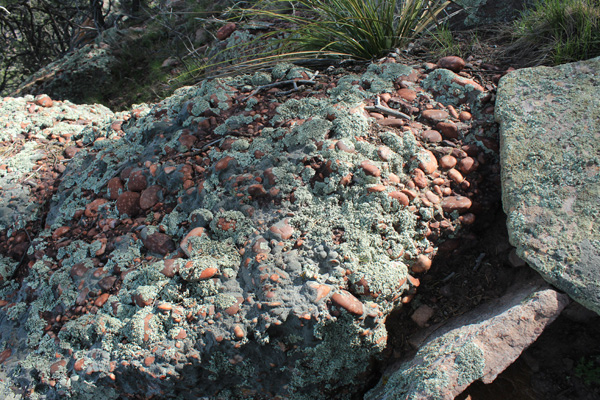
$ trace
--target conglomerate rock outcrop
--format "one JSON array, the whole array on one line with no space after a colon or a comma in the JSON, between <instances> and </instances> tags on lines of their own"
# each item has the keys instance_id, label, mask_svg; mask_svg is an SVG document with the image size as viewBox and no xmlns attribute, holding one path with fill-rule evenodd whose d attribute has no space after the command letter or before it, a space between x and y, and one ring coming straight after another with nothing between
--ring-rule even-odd
<instances>
[{"instance_id":1,"label":"conglomerate rock outcrop","mask_svg":"<svg viewBox=\"0 0 600 400\"><path fill-rule=\"evenodd\" d=\"M200 398L348 398L368 380L370 368L386 345L385 319L391 311L410 301L420 283L418 277L430 268L437 240L472 222L487 206L482 189L497 171L489 161L497 157L489 93L467 75L439 70L428 78L425 68L404 66L389 58L386 63L370 65L363 74L323 74L281 63L269 73L207 81L177 90L174 95L155 105L135 107L102 124L89 125L64 139L72 157L53 189L44 191L48 202L38 227L33 222L0 232L4 243L2 263L11 264L0 289L1 392L5 398ZM17 128L7 134L6 143L29 139ZM17 245L27 242L22 257L8 257ZM34 99L5 99L1 106L18 102L32 103ZM49 114L61 101L42 110Z\"/></svg>"}]
</instances>

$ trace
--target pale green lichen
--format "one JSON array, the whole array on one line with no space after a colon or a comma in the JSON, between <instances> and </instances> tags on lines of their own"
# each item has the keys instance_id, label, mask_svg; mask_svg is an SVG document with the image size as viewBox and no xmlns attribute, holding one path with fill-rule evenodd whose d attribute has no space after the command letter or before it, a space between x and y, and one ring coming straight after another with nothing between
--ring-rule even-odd
<instances>
[{"instance_id":1,"label":"pale green lichen","mask_svg":"<svg viewBox=\"0 0 600 400\"><path fill-rule=\"evenodd\" d=\"M455 368L458 373L458 379L457 381L458 385L466 385L483 377L485 365L485 360L483 352L474 342L468 342L457 353L455 361Z\"/></svg>"},{"instance_id":2,"label":"pale green lichen","mask_svg":"<svg viewBox=\"0 0 600 400\"><path fill-rule=\"evenodd\" d=\"M0 276L4 282L5 281L7 280L11 277L19 263L15 261L10 258L0 255Z\"/></svg>"}]
</instances>

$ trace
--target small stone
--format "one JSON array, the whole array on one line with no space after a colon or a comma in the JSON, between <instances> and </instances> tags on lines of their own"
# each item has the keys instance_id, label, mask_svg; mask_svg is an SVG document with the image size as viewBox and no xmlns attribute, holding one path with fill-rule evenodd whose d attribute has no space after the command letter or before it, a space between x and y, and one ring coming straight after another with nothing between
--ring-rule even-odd
<instances>
[{"instance_id":1,"label":"small stone","mask_svg":"<svg viewBox=\"0 0 600 400\"><path fill-rule=\"evenodd\" d=\"M464 180L464 178L460 172L453 168L448 171L448 177L453 181L458 184L462 183Z\"/></svg>"},{"instance_id":2,"label":"small stone","mask_svg":"<svg viewBox=\"0 0 600 400\"><path fill-rule=\"evenodd\" d=\"M390 160L392 156L392 152L390 148L386 146L379 146L377 150L377 153L380 158L384 161L388 161Z\"/></svg>"},{"instance_id":3,"label":"small stone","mask_svg":"<svg viewBox=\"0 0 600 400\"><path fill-rule=\"evenodd\" d=\"M66 158L69 159L73 158L80 150L81 149L75 146L69 146L67 147L66 147L63 153Z\"/></svg>"},{"instance_id":4,"label":"small stone","mask_svg":"<svg viewBox=\"0 0 600 400\"><path fill-rule=\"evenodd\" d=\"M94 200L86 206L84 213L85 216L89 218L93 218L97 216L99 207L108 202L106 199L100 198Z\"/></svg>"},{"instance_id":5,"label":"small stone","mask_svg":"<svg viewBox=\"0 0 600 400\"><path fill-rule=\"evenodd\" d=\"M137 170L130 173L127 186L129 191L136 192L140 192L147 188L147 182L146 178L141 170Z\"/></svg>"},{"instance_id":6,"label":"small stone","mask_svg":"<svg viewBox=\"0 0 600 400\"><path fill-rule=\"evenodd\" d=\"M426 256L422 254L417 257L417 259L415 262L411 267L412 272L417 273L422 273L426 272L430 269L432 262L433 261Z\"/></svg>"},{"instance_id":7,"label":"small stone","mask_svg":"<svg viewBox=\"0 0 600 400\"><path fill-rule=\"evenodd\" d=\"M342 289L339 293L334 293L331 297L332 302L336 305L347 310L349 312L355 315L361 316L364 310L362 302L350 293Z\"/></svg>"},{"instance_id":8,"label":"small stone","mask_svg":"<svg viewBox=\"0 0 600 400\"><path fill-rule=\"evenodd\" d=\"M254 198L258 198L265 197L267 194L266 190L264 189L263 185L259 184L253 184L248 187L248 193Z\"/></svg>"},{"instance_id":9,"label":"small stone","mask_svg":"<svg viewBox=\"0 0 600 400\"><path fill-rule=\"evenodd\" d=\"M63 236L70 231L70 227L66 226L64 226L57 228L52 234L52 238L53 240L57 240L61 237Z\"/></svg>"},{"instance_id":10,"label":"small stone","mask_svg":"<svg viewBox=\"0 0 600 400\"><path fill-rule=\"evenodd\" d=\"M466 111L463 111L459 113L459 117L460 121L464 121L462 122L468 121L472 119L472 114Z\"/></svg>"},{"instance_id":11,"label":"small stone","mask_svg":"<svg viewBox=\"0 0 600 400\"><path fill-rule=\"evenodd\" d=\"M404 206L408 206L410 201L407 195L401 192L397 191L394 191L387 194L391 197L396 200L401 204Z\"/></svg>"},{"instance_id":12,"label":"small stone","mask_svg":"<svg viewBox=\"0 0 600 400\"><path fill-rule=\"evenodd\" d=\"M113 288L115 283L117 279L115 276L107 276L98 281L98 285L103 291L107 292L111 290Z\"/></svg>"},{"instance_id":13,"label":"small stone","mask_svg":"<svg viewBox=\"0 0 600 400\"><path fill-rule=\"evenodd\" d=\"M198 227L193 229L184 237L180 244L180 247L189 257L192 253L192 249L191 245L188 241L193 237L200 237L204 235L205 235L205 229L202 227Z\"/></svg>"},{"instance_id":14,"label":"small stone","mask_svg":"<svg viewBox=\"0 0 600 400\"><path fill-rule=\"evenodd\" d=\"M368 161L363 161L360 165L363 170L364 170L365 174L376 177L380 177L381 176L381 172L379 168Z\"/></svg>"},{"instance_id":15,"label":"small stone","mask_svg":"<svg viewBox=\"0 0 600 400\"><path fill-rule=\"evenodd\" d=\"M166 259L168 260L164 260L164 267L161 271L161 273L165 276L169 278L173 278L178 271L178 265L176 264L174 259Z\"/></svg>"},{"instance_id":16,"label":"small stone","mask_svg":"<svg viewBox=\"0 0 600 400\"><path fill-rule=\"evenodd\" d=\"M413 175L412 177L413 181L417 187L422 188L423 188L427 187L428 183L427 178L423 170L417 168L413 171Z\"/></svg>"},{"instance_id":17,"label":"small stone","mask_svg":"<svg viewBox=\"0 0 600 400\"><path fill-rule=\"evenodd\" d=\"M431 191L427 190L425 193L426 198L432 203L434 204L438 204L440 202L440 198L435 194Z\"/></svg>"},{"instance_id":18,"label":"small stone","mask_svg":"<svg viewBox=\"0 0 600 400\"><path fill-rule=\"evenodd\" d=\"M461 160L458 164L458 168L463 174L467 175L472 172L476 170L478 167L478 162L474 159L471 157L466 157Z\"/></svg>"},{"instance_id":19,"label":"small stone","mask_svg":"<svg viewBox=\"0 0 600 400\"><path fill-rule=\"evenodd\" d=\"M355 153L355 149L353 144L349 144L342 140L340 140L336 142L335 147L340 150L349 153Z\"/></svg>"},{"instance_id":20,"label":"small stone","mask_svg":"<svg viewBox=\"0 0 600 400\"><path fill-rule=\"evenodd\" d=\"M443 136L444 137L448 139L456 139L459 137L459 133L458 126L453 122L449 121L447 122L438 122L436 126L436 128L440 131Z\"/></svg>"},{"instance_id":21,"label":"small stone","mask_svg":"<svg viewBox=\"0 0 600 400\"><path fill-rule=\"evenodd\" d=\"M468 198L464 196L451 196L447 197L442 200L442 208L445 212L450 213L454 211L463 212L467 211L472 205L472 201Z\"/></svg>"},{"instance_id":22,"label":"small stone","mask_svg":"<svg viewBox=\"0 0 600 400\"><path fill-rule=\"evenodd\" d=\"M470 225L474 223L476 219L476 216L472 213L467 213L459 217L459 221L464 225Z\"/></svg>"},{"instance_id":23,"label":"small stone","mask_svg":"<svg viewBox=\"0 0 600 400\"><path fill-rule=\"evenodd\" d=\"M245 336L245 333L241 326L236 324L234 327L234 334L236 338L241 339Z\"/></svg>"},{"instance_id":24,"label":"small stone","mask_svg":"<svg viewBox=\"0 0 600 400\"><path fill-rule=\"evenodd\" d=\"M146 298L140 294L136 294L131 297L133 297L133 301L140 307L145 307L153 304L154 300L154 298L150 297Z\"/></svg>"},{"instance_id":25,"label":"small stone","mask_svg":"<svg viewBox=\"0 0 600 400\"><path fill-rule=\"evenodd\" d=\"M442 141L442 136L438 131L434 130L426 130L422 135L423 139L430 143L437 143Z\"/></svg>"},{"instance_id":26,"label":"small stone","mask_svg":"<svg viewBox=\"0 0 600 400\"><path fill-rule=\"evenodd\" d=\"M151 252L163 255L163 256L175 250L176 247L175 244L169 235L162 233L158 232L154 232L146 237L143 241L144 246Z\"/></svg>"},{"instance_id":27,"label":"small stone","mask_svg":"<svg viewBox=\"0 0 600 400\"><path fill-rule=\"evenodd\" d=\"M431 174L437 169L438 165L437 159L431 151L427 150L422 150L418 157L420 162L419 163L419 167L427 174Z\"/></svg>"},{"instance_id":28,"label":"small stone","mask_svg":"<svg viewBox=\"0 0 600 400\"><path fill-rule=\"evenodd\" d=\"M444 169L448 169L452 168L456 166L457 162L456 158L450 155L444 155L440 160L440 166Z\"/></svg>"},{"instance_id":29,"label":"small stone","mask_svg":"<svg viewBox=\"0 0 600 400\"><path fill-rule=\"evenodd\" d=\"M52 375L59 371L60 368L65 366L67 363L67 361L65 360L59 360L51 365L50 368L50 374Z\"/></svg>"},{"instance_id":30,"label":"small stone","mask_svg":"<svg viewBox=\"0 0 600 400\"><path fill-rule=\"evenodd\" d=\"M441 110L432 109L428 110L425 110L422 112L422 116L427 119L435 122L439 121L443 121L449 117L449 113L447 111Z\"/></svg>"},{"instance_id":31,"label":"small stone","mask_svg":"<svg viewBox=\"0 0 600 400\"><path fill-rule=\"evenodd\" d=\"M293 227L289 225L289 219L285 219L278 222L269 228L269 231L279 240L289 240L292 236L294 231Z\"/></svg>"},{"instance_id":32,"label":"small stone","mask_svg":"<svg viewBox=\"0 0 600 400\"><path fill-rule=\"evenodd\" d=\"M53 105L53 100L47 95L42 94L35 97L35 104L44 107L52 107Z\"/></svg>"},{"instance_id":33,"label":"small stone","mask_svg":"<svg viewBox=\"0 0 600 400\"><path fill-rule=\"evenodd\" d=\"M73 367L74 369L74 370L79 372L82 371L85 363L85 359L83 358L76 360Z\"/></svg>"},{"instance_id":34,"label":"small stone","mask_svg":"<svg viewBox=\"0 0 600 400\"><path fill-rule=\"evenodd\" d=\"M163 188L157 185L154 185L149 187L142 191L139 202L141 209L146 210L151 208L158 203L160 199L159 197L159 193Z\"/></svg>"},{"instance_id":35,"label":"small stone","mask_svg":"<svg viewBox=\"0 0 600 400\"><path fill-rule=\"evenodd\" d=\"M399 128L405 125L405 121L403 119L397 118L386 118L388 119L380 120L378 121L378 125Z\"/></svg>"},{"instance_id":36,"label":"small stone","mask_svg":"<svg viewBox=\"0 0 600 400\"><path fill-rule=\"evenodd\" d=\"M223 170L227 169L231 161L235 159L234 158L230 156L227 156L223 158L216 162L214 167L215 169L215 171L219 172Z\"/></svg>"},{"instance_id":37,"label":"small stone","mask_svg":"<svg viewBox=\"0 0 600 400\"><path fill-rule=\"evenodd\" d=\"M381 184L375 184L377 185L372 185L368 187L367 188L367 192L370 193L376 193L385 191L385 186Z\"/></svg>"},{"instance_id":38,"label":"small stone","mask_svg":"<svg viewBox=\"0 0 600 400\"><path fill-rule=\"evenodd\" d=\"M417 95L417 93L413 90L407 88L403 88L397 91L398 96L402 98L407 101L411 102L416 99Z\"/></svg>"},{"instance_id":39,"label":"small stone","mask_svg":"<svg viewBox=\"0 0 600 400\"><path fill-rule=\"evenodd\" d=\"M391 172L388 176L388 180L392 183L397 185L400 184L400 179L396 174L392 173Z\"/></svg>"},{"instance_id":40,"label":"small stone","mask_svg":"<svg viewBox=\"0 0 600 400\"><path fill-rule=\"evenodd\" d=\"M110 295L108 293L104 293L99 296L98 296L94 302L94 304L95 306L100 308L101 307L105 304L108 299Z\"/></svg>"},{"instance_id":41,"label":"small stone","mask_svg":"<svg viewBox=\"0 0 600 400\"><path fill-rule=\"evenodd\" d=\"M438 67L447 69L452 71L456 73L460 72L464 68L466 64L464 60L457 56L447 56L442 58L437 62Z\"/></svg>"},{"instance_id":42,"label":"small stone","mask_svg":"<svg viewBox=\"0 0 600 400\"><path fill-rule=\"evenodd\" d=\"M138 215L140 208L139 203L140 195L139 193L127 191L120 195L117 200L116 205L118 211L120 215L126 215L132 218Z\"/></svg>"},{"instance_id":43,"label":"small stone","mask_svg":"<svg viewBox=\"0 0 600 400\"><path fill-rule=\"evenodd\" d=\"M108 195L111 200L117 200L120 194L124 193L124 186L122 180L118 177L114 177L108 181L107 186L108 191Z\"/></svg>"},{"instance_id":44,"label":"small stone","mask_svg":"<svg viewBox=\"0 0 600 400\"><path fill-rule=\"evenodd\" d=\"M211 278L218 273L218 269L213 267L207 267L209 268L205 268L200 274L198 278L200 280L205 280Z\"/></svg>"},{"instance_id":45,"label":"small stone","mask_svg":"<svg viewBox=\"0 0 600 400\"><path fill-rule=\"evenodd\" d=\"M228 23L221 27L216 33L216 38L219 40L224 40L228 38L237 28L236 24L232 22L228 22Z\"/></svg>"},{"instance_id":46,"label":"small stone","mask_svg":"<svg viewBox=\"0 0 600 400\"><path fill-rule=\"evenodd\" d=\"M424 304L423 304L415 310L411 316L411 318L418 326L423 327L427 327L427 321L434 315L434 310L430 307Z\"/></svg>"}]
</instances>

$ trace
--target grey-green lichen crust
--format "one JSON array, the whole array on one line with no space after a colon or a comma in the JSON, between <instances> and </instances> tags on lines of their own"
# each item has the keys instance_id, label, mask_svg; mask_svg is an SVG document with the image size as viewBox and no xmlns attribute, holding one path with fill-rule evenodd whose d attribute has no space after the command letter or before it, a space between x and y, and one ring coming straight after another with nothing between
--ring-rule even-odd
<instances>
[{"instance_id":1,"label":"grey-green lichen crust","mask_svg":"<svg viewBox=\"0 0 600 400\"><path fill-rule=\"evenodd\" d=\"M500 82L496 107L496 118L501 126L501 155L503 206L507 215L510 240L518 249L519 255L550 282L556 285L586 307L600 313L600 189L600 57L591 60L558 66L554 68L542 67L518 70L507 75Z\"/></svg>"}]
</instances>

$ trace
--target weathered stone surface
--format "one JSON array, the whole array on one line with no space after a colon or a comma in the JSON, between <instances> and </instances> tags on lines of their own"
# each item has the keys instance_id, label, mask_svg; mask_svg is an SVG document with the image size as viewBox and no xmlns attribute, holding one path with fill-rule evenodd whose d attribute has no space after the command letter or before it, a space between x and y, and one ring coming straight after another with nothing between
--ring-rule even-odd
<instances>
[{"instance_id":1,"label":"weathered stone surface","mask_svg":"<svg viewBox=\"0 0 600 400\"><path fill-rule=\"evenodd\" d=\"M385 372L380 383L365 396L365 400L402 399L453 399L477 379L489 384L525 350L559 314L569 302L568 296L558 293L540 279L536 282L512 288L506 295L496 301L462 316L433 332L421 345L415 357L411 360L392 367Z\"/></svg>"},{"instance_id":2,"label":"weathered stone surface","mask_svg":"<svg viewBox=\"0 0 600 400\"><path fill-rule=\"evenodd\" d=\"M573 298L587 307L600 313L600 218L600 57L591 60L559 66L554 68L542 67L520 70L508 75L501 80L496 108L496 117L501 125L501 154L503 206L508 217L507 221L511 243L516 247L518 255L550 282L565 291Z\"/></svg>"}]
</instances>

